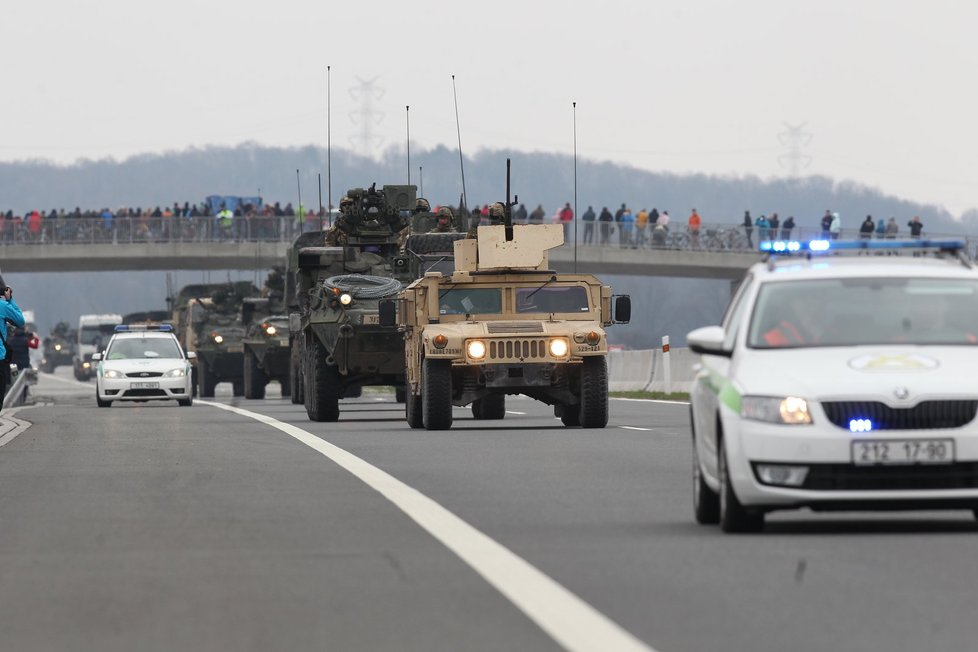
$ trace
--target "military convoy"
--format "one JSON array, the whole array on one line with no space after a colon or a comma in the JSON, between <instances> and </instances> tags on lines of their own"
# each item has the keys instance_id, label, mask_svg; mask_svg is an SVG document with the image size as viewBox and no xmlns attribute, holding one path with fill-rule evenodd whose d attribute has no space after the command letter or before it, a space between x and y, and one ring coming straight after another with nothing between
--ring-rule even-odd
<instances>
[{"instance_id":1,"label":"military convoy","mask_svg":"<svg viewBox=\"0 0 978 652\"><path fill-rule=\"evenodd\" d=\"M246 329L243 345L243 390L245 398L254 399L264 398L267 384L276 380L280 383L282 396L291 396L289 322L288 315L284 313L284 280L281 268L274 268L268 276L260 298L245 298L242 308L242 321Z\"/></svg>"},{"instance_id":2,"label":"military convoy","mask_svg":"<svg viewBox=\"0 0 978 652\"><path fill-rule=\"evenodd\" d=\"M53 373L57 367L72 365L75 354L77 332L69 326L67 322L58 322L48 337L44 338L43 342L42 357L40 369L47 373Z\"/></svg>"},{"instance_id":3,"label":"military convoy","mask_svg":"<svg viewBox=\"0 0 978 652\"><path fill-rule=\"evenodd\" d=\"M341 214L329 232L312 232L300 235L290 248L286 298L291 311L289 317L291 398L294 403L303 403L311 421L336 421L339 416L339 398L359 396L363 386L383 385L394 386L402 398L404 379L403 338L396 325L380 326L378 304L381 299L394 297L412 277L410 255L401 251L416 204L416 188L411 185L388 185L378 189L375 184L368 189L351 189L341 203Z\"/></svg>"}]
</instances>

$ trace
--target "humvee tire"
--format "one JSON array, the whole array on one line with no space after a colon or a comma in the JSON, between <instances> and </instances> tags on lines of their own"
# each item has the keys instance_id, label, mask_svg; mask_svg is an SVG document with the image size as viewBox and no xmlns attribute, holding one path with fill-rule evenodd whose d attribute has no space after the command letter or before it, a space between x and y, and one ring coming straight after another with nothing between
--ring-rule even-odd
<instances>
[{"instance_id":1,"label":"humvee tire","mask_svg":"<svg viewBox=\"0 0 978 652\"><path fill-rule=\"evenodd\" d=\"M422 369L422 417L424 427L429 430L442 430L449 429L452 424L452 391L451 360L436 360L424 359Z\"/></svg>"},{"instance_id":2,"label":"humvee tire","mask_svg":"<svg viewBox=\"0 0 978 652\"><path fill-rule=\"evenodd\" d=\"M583 359L580 382L581 394L580 424L586 428L606 428L609 418L607 359L603 357L587 357Z\"/></svg>"},{"instance_id":3,"label":"humvee tire","mask_svg":"<svg viewBox=\"0 0 978 652\"><path fill-rule=\"evenodd\" d=\"M311 355L307 356L307 367L304 375L305 389L305 406L310 420L320 422L337 422L339 417L339 374L337 366L326 363L327 353L319 339L311 338Z\"/></svg>"},{"instance_id":4,"label":"humvee tire","mask_svg":"<svg viewBox=\"0 0 978 652\"><path fill-rule=\"evenodd\" d=\"M414 395L408 392L405 398L405 411L407 423L410 427L415 429L424 427L422 411L422 397Z\"/></svg>"},{"instance_id":5,"label":"humvee tire","mask_svg":"<svg viewBox=\"0 0 978 652\"><path fill-rule=\"evenodd\" d=\"M395 401L398 403L405 403L406 401L407 392L405 387L395 387Z\"/></svg>"},{"instance_id":6,"label":"humvee tire","mask_svg":"<svg viewBox=\"0 0 978 652\"><path fill-rule=\"evenodd\" d=\"M292 404L300 404L304 403L304 386L302 380L302 376L299 365L295 365L294 358L290 357L290 374L289 393ZM283 384L283 397L285 394L285 387Z\"/></svg>"},{"instance_id":7,"label":"humvee tire","mask_svg":"<svg viewBox=\"0 0 978 652\"><path fill-rule=\"evenodd\" d=\"M244 395L246 399L264 399L267 380L263 370L259 367L257 357L252 353L246 351L244 355L243 381Z\"/></svg>"},{"instance_id":8,"label":"humvee tire","mask_svg":"<svg viewBox=\"0 0 978 652\"><path fill-rule=\"evenodd\" d=\"M206 363L202 361L198 363L198 385L199 396L203 398L214 398L215 390L217 383L217 379L212 372L208 371Z\"/></svg>"},{"instance_id":9,"label":"humvee tire","mask_svg":"<svg viewBox=\"0 0 978 652\"><path fill-rule=\"evenodd\" d=\"M497 420L505 418L505 395L491 394L480 399L476 399L472 404L472 412L475 419L480 420Z\"/></svg>"}]
</instances>

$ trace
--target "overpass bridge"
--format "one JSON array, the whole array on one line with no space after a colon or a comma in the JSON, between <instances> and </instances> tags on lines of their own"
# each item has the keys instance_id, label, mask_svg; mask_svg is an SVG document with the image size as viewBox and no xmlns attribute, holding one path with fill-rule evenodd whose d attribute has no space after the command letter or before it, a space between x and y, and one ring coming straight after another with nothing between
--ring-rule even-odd
<instances>
[{"instance_id":1,"label":"overpass bridge","mask_svg":"<svg viewBox=\"0 0 978 652\"><path fill-rule=\"evenodd\" d=\"M261 269L285 262L288 247L297 233L291 220L264 218L243 222L233 231L223 231L210 219L203 221L169 218L175 221L151 223L116 218L110 226L103 221L71 220L63 224L48 225L36 234L21 230L0 232L0 272L56 272ZM703 226L698 238L693 238L682 225L673 229L664 242L653 243L637 232L627 239L621 233L596 235L595 241L604 244L579 244L576 250L568 243L551 253L551 262L558 271L571 271L576 263L577 270L586 273L739 280L747 268L762 258L739 225L712 224ZM821 237L820 231L796 229L793 234L798 240ZM978 237L967 237L967 252L973 258L977 257ZM857 237L857 232L843 231L842 238ZM927 233L926 237L959 237Z\"/></svg>"}]
</instances>

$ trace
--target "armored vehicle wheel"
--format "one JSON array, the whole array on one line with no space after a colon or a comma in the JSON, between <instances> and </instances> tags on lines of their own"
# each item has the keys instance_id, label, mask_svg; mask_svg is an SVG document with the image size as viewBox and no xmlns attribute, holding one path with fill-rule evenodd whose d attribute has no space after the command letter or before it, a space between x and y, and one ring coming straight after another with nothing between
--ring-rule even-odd
<instances>
[{"instance_id":1,"label":"armored vehicle wheel","mask_svg":"<svg viewBox=\"0 0 978 652\"><path fill-rule=\"evenodd\" d=\"M242 397L244 394L244 385L242 380L237 380L232 382L232 386L233 396L238 397Z\"/></svg>"},{"instance_id":2,"label":"armored vehicle wheel","mask_svg":"<svg viewBox=\"0 0 978 652\"><path fill-rule=\"evenodd\" d=\"M209 371L206 364L198 364L198 371L199 395L203 398L212 398L214 397L217 380L212 371Z\"/></svg>"},{"instance_id":3,"label":"armored vehicle wheel","mask_svg":"<svg viewBox=\"0 0 978 652\"><path fill-rule=\"evenodd\" d=\"M344 388L343 393L343 398L360 398L362 395L363 389L361 385L351 385Z\"/></svg>"},{"instance_id":4,"label":"armored vehicle wheel","mask_svg":"<svg viewBox=\"0 0 978 652\"><path fill-rule=\"evenodd\" d=\"M492 394L480 399L476 399L472 404L472 412L475 419L480 420L497 420L505 418L505 395L498 395Z\"/></svg>"},{"instance_id":5,"label":"armored vehicle wheel","mask_svg":"<svg viewBox=\"0 0 978 652\"><path fill-rule=\"evenodd\" d=\"M580 422L584 428L602 428L607 425L609 418L608 385L607 363L605 357L587 357L583 359L580 383L581 399Z\"/></svg>"},{"instance_id":6,"label":"armored vehicle wheel","mask_svg":"<svg viewBox=\"0 0 978 652\"><path fill-rule=\"evenodd\" d=\"M327 352L321 343L317 340L308 350L306 371L304 375L305 389L305 404L309 420L320 422L338 422L339 414L338 400L340 391L339 380L339 372L337 366L326 364Z\"/></svg>"},{"instance_id":7,"label":"armored vehicle wheel","mask_svg":"<svg viewBox=\"0 0 978 652\"><path fill-rule=\"evenodd\" d=\"M290 375L289 392L292 404L302 404L304 401L304 388L302 379L301 368L290 359ZM283 385L283 395L285 395L285 385Z\"/></svg>"},{"instance_id":8,"label":"armored vehicle wheel","mask_svg":"<svg viewBox=\"0 0 978 652\"><path fill-rule=\"evenodd\" d=\"M291 386L290 379L287 375L278 379L281 387L281 394L283 398L291 396Z\"/></svg>"},{"instance_id":9,"label":"armored vehicle wheel","mask_svg":"<svg viewBox=\"0 0 978 652\"><path fill-rule=\"evenodd\" d=\"M395 387L395 401L398 403L405 403L406 401L407 393L406 388L402 387Z\"/></svg>"},{"instance_id":10,"label":"armored vehicle wheel","mask_svg":"<svg viewBox=\"0 0 978 652\"><path fill-rule=\"evenodd\" d=\"M423 402L421 396L416 396L406 391L405 402L405 410L407 423L412 428L420 428L424 427L422 411L422 406Z\"/></svg>"},{"instance_id":11,"label":"armored vehicle wheel","mask_svg":"<svg viewBox=\"0 0 978 652\"><path fill-rule=\"evenodd\" d=\"M424 427L429 430L440 430L449 429L452 424L452 391L451 360L434 360L424 359L422 370L422 417Z\"/></svg>"},{"instance_id":12,"label":"armored vehicle wheel","mask_svg":"<svg viewBox=\"0 0 978 652\"><path fill-rule=\"evenodd\" d=\"M261 399L265 398L265 390L268 380L263 370L259 367L257 357L251 353L245 352L244 356L243 371L243 388L245 398L252 399Z\"/></svg>"},{"instance_id":13,"label":"armored vehicle wheel","mask_svg":"<svg viewBox=\"0 0 978 652\"><path fill-rule=\"evenodd\" d=\"M414 234L409 237L406 243L406 249L420 255L435 253L453 253L454 249L454 241L466 238L466 233L430 233L426 234Z\"/></svg>"}]
</instances>

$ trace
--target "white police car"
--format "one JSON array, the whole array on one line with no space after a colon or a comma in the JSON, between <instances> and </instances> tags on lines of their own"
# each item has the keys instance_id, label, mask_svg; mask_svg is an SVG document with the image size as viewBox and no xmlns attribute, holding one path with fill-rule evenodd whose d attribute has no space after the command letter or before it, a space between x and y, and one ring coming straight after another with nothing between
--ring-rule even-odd
<instances>
[{"instance_id":1,"label":"white police car","mask_svg":"<svg viewBox=\"0 0 978 652\"><path fill-rule=\"evenodd\" d=\"M725 532L761 530L766 511L807 506L814 510L969 509L978 517L978 384L978 272L961 254L962 242L866 241L764 242L771 258L750 268L719 326L700 328L687 335L688 346L703 357L690 395L694 444L693 474L695 519L702 524L720 524Z\"/></svg>"},{"instance_id":2,"label":"white police car","mask_svg":"<svg viewBox=\"0 0 978 652\"><path fill-rule=\"evenodd\" d=\"M185 354L177 339L167 324L158 328L146 327L117 326L104 352L97 353L92 357L96 363L96 399L99 407L108 407L115 401L176 400L180 406L192 406L191 366L189 361L195 357L193 351Z\"/></svg>"}]
</instances>

